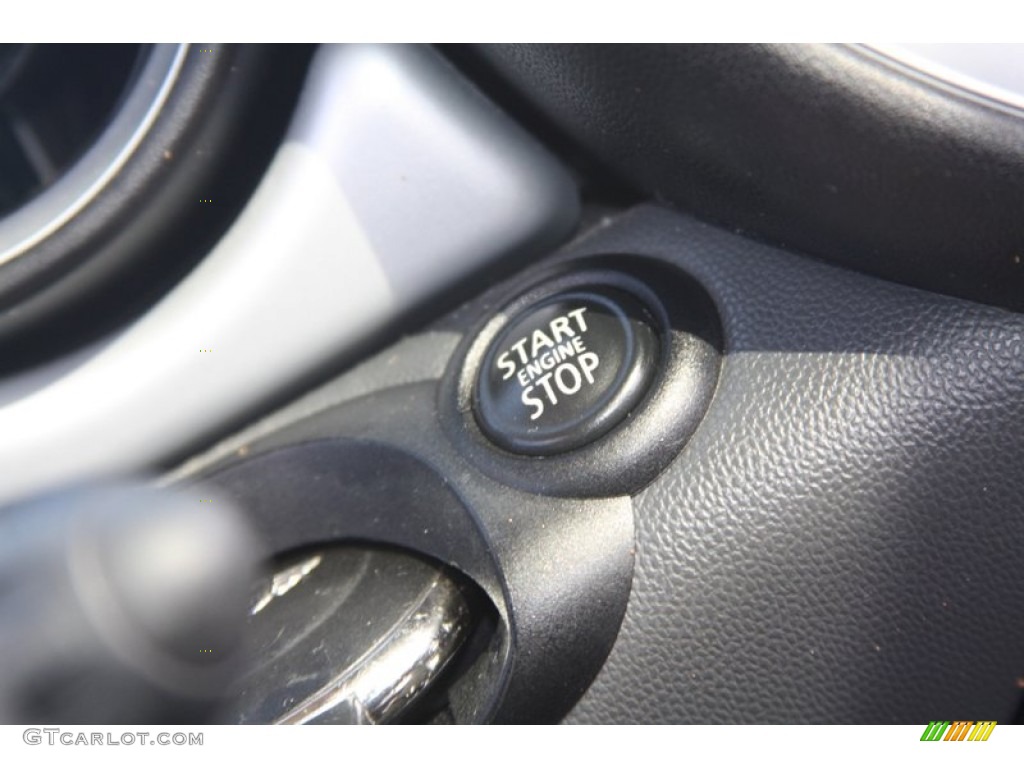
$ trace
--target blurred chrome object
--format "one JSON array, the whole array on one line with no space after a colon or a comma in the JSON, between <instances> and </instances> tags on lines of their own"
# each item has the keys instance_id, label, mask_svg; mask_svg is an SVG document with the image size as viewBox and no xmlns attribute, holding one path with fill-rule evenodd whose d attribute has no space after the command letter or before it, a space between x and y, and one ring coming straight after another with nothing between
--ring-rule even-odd
<instances>
[{"instance_id":1,"label":"blurred chrome object","mask_svg":"<svg viewBox=\"0 0 1024 768\"><path fill-rule=\"evenodd\" d=\"M249 625L259 664L245 680L238 698L238 722L272 722L280 724L369 724L389 722L408 712L443 674L469 634L472 615L459 585L447 570L395 550L340 547L300 555L284 563L264 584L255 598Z\"/></svg>"},{"instance_id":2,"label":"blurred chrome object","mask_svg":"<svg viewBox=\"0 0 1024 768\"><path fill-rule=\"evenodd\" d=\"M116 723L201 722L210 716L239 667L246 601L260 549L232 507L198 491L158 492L139 485L120 485L63 492L0 510L0 659L0 722Z\"/></svg>"}]
</instances>

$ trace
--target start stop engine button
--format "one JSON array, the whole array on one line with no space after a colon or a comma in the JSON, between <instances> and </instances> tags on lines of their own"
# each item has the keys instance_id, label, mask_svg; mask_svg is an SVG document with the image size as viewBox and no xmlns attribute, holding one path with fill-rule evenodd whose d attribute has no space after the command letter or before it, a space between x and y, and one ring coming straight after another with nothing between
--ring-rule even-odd
<instances>
[{"instance_id":1,"label":"start stop engine button","mask_svg":"<svg viewBox=\"0 0 1024 768\"><path fill-rule=\"evenodd\" d=\"M488 348L476 382L475 405L477 419L484 433L497 444L516 453L543 455L570 450L598 438L624 419L643 397L657 368L658 340L649 314L639 301L624 292L607 288L568 291L546 298L511 319Z\"/></svg>"}]
</instances>

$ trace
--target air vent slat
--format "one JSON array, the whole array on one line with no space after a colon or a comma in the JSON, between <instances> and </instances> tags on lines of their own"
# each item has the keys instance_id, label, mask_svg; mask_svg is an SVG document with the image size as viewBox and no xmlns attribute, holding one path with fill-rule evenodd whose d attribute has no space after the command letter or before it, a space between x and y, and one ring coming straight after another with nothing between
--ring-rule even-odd
<instances>
[{"instance_id":1,"label":"air vent slat","mask_svg":"<svg viewBox=\"0 0 1024 768\"><path fill-rule=\"evenodd\" d=\"M57 177L60 170L31 123L16 113L9 113L11 133L17 142L22 154L34 173L37 180L44 186L51 184Z\"/></svg>"}]
</instances>

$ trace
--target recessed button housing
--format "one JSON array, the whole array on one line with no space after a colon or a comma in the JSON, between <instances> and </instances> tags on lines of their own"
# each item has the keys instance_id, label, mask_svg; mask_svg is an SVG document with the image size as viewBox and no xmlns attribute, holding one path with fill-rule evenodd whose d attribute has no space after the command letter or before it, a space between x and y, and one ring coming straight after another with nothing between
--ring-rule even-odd
<instances>
[{"instance_id":1,"label":"recessed button housing","mask_svg":"<svg viewBox=\"0 0 1024 768\"><path fill-rule=\"evenodd\" d=\"M493 340L484 357L475 388L475 412L482 431L497 445L516 453L546 455L571 450L597 439L622 421L642 399L658 368L659 344L651 315L638 300L623 291L601 287L590 289L575 289L549 296L513 317Z\"/></svg>"}]
</instances>

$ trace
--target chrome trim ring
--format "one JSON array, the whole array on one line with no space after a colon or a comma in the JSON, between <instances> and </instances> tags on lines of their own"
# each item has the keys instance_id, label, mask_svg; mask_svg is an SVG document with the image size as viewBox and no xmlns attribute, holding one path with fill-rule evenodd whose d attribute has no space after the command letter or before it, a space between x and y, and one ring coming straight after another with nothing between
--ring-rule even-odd
<instances>
[{"instance_id":1,"label":"chrome trim ring","mask_svg":"<svg viewBox=\"0 0 1024 768\"><path fill-rule=\"evenodd\" d=\"M190 46L186 44L158 44L152 46L146 62L111 122L93 145L57 182L21 207L0 220L0 266L17 259L62 227L97 197L106 185L121 171L153 126L180 74Z\"/></svg>"}]
</instances>

